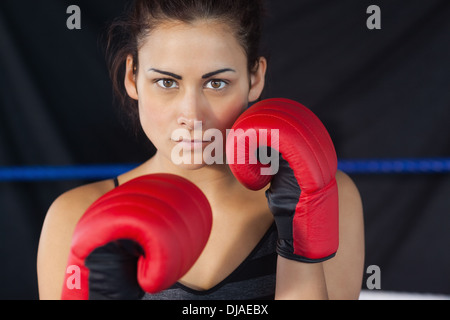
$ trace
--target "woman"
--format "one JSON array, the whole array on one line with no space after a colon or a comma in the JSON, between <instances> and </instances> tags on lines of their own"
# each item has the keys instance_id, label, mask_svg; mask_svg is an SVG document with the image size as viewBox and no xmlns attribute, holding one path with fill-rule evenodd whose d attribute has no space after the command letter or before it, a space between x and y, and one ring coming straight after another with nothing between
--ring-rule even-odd
<instances>
[{"instance_id":1,"label":"woman","mask_svg":"<svg viewBox=\"0 0 450 320\"><path fill-rule=\"evenodd\" d=\"M359 193L350 178L340 171L336 177L339 191L340 227L339 250L335 257L324 262L310 264L283 258L275 254L276 229L273 225L273 217L268 207L265 190L255 191L248 190L237 181L226 164L192 161L175 165L171 152L179 140L173 139L172 134L176 129L185 129L193 133L201 123L201 130L218 129L224 136L249 103L258 100L264 87L267 62L258 52L261 27L262 1L236 0L225 1L205 0L192 1L178 0L139 0L134 2L123 19L116 21L111 27L108 40L108 61L115 91L131 118L139 121L145 134L157 149L155 155L135 169L120 175L116 181L108 180L79 187L60 196L51 206L44 223L39 247L38 262L39 291L41 299L59 299L61 292L72 233L77 222L91 203L117 185L146 174L161 172L172 173L186 178L197 185L205 194L211 205L214 223L209 240L199 259L189 271L172 289L157 295L147 295L143 298L192 298L196 296L206 299L264 298L289 299L357 299L361 287L364 252L362 208ZM242 296L227 296L226 285L242 292ZM196 141L194 147L204 150L210 141ZM262 269L266 270L263 275L253 274ZM252 261L260 261L258 266L252 265ZM238 290L242 283L247 289ZM252 287L249 294L243 292Z\"/></svg>"}]
</instances>

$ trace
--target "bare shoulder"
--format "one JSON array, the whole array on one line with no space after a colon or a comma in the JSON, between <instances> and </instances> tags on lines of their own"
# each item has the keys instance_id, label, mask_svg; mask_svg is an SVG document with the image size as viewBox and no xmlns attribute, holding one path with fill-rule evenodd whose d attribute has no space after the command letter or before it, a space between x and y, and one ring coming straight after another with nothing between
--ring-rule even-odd
<instances>
[{"instance_id":1,"label":"bare shoulder","mask_svg":"<svg viewBox=\"0 0 450 320\"><path fill-rule=\"evenodd\" d=\"M349 202L354 205L359 206L361 203L361 197L358 189L356 185L352 179L345 173L338 170L336 175L336 179L338 187L339 197L340 202L344 201L346 205Z\"/></svg>"},{"instance_id":2,"label":"bare shoulder","mask_svg":"<svg viewBox=\"0 0 450 320\"><path fill-rule=\"evenodd\" d=\"M53 214L62 215L70 219L78 220L87 208L97 199L109 191L113 189L114 185L112 180L107 180L84 185L73 189L66 192L61 195L54 201L49 209L49 214Z\"/></svg>"},{"instance_id":3,"label":"bare shoulder","mask_svg":"<svg viewBox=\"0 0 450 320\"><path fill-rule=\"evenodd\" d=\"M364 233L363 208L360 193L354 181L344 172L338 171L336 175L339 197L339 247L336 256L324 263L324 269L326 278L329 297L332 299L358 299L362 281L364 258Z\"/></svg>"},{"instance_id":4,"label":"bare shoulder","mask_svg":"<svg viewBox=\"0 0 450 320\"><path fill-rule=\"evenodd\" d=\"M84 185L68 191L59 196L52 204L47 212L41 232L38 251L37 265L40 299L58 299L62 288L62 284L65 273L66 263L68 258L72 236L74 230L77 223L88 207L97 199L114 187L112 180L107 180Z\"/></svg>"},{"instance_id":5,"label":"bare shoulder","mask_svg":"<svg viewBox=\"0 0 450 320\"><path fill-rule=\"evenodd\" d=\"M47 231L60 231L64 230L67 232L75 227L76 224L89 206L104 194L113 188L113 182L109 180L84 185L68 191L59 196L51 205L47 213L44 223L43 233ZM47 230L46 227L58 227L53 230Z\"/></svg>"}]
</instances>

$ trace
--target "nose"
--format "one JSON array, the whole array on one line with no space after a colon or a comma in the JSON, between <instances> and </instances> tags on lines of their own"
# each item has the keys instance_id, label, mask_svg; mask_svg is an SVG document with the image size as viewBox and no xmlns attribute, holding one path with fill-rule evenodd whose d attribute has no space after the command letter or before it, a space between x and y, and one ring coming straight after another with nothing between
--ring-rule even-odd
<instances>
[{"instance_id":1,"label":"nose","mask_svg":"<svg viewBox=\"0 0 450 320\"><path fill-rule=\"evenodd\" d=\"M195 125L198 125L198 123L203 121L203 108L205 101L203 94L196 92L193 90L184 94L179 102L180 109L177 120L177 123L181 126L191 131L195 129Z\"/></svg>"}]
</instances>

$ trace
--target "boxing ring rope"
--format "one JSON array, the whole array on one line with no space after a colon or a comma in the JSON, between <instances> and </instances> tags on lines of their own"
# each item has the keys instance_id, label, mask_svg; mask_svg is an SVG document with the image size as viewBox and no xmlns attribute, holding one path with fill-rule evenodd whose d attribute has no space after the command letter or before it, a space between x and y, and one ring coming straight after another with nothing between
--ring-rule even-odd
<instances>
[{"instance_id":1,"label":"boxing ring rope","mask_svg":"<svg viewBox=\"0 0 450 320\"><path fill-rule=\"evenodd\" d=\"M91 180L112 178L132 169L138 165L136 164L121 164L109 165L95 164L93 165L69 165L47 166L22 166L0 167L0 181L45 181L68 180Z\"/></svg>"},{"instance_id":2,"label":"boxing ring rope","mask_svg":"<svg viewBox=\"0 0 450 320\"><path fill-rule=\"evenodd\" d=\"M72 165L46 166L8 166L0 167L0 182L25 181L45 181L68 180L91 180L112 178L132 169L139 165L130 163L131 164L116 164ZM338 169L350 174L431 174L450 173L450 158L400 158L396 159L342 159L338 161Z\"/></svg>"},{"instance_id":3,"label":"boxing ring rope","mask_svg":"<svg viewBox=\"0 0 450 320\"><path fill-rule=\"evenodd\" d=\"M415 174L450 173L450 158L404 158L402 159L377 159L355 160L340 160L338 163L338 168L346 173L375 174L393 174L398 173Z\"/></svg>"}]
</instances>

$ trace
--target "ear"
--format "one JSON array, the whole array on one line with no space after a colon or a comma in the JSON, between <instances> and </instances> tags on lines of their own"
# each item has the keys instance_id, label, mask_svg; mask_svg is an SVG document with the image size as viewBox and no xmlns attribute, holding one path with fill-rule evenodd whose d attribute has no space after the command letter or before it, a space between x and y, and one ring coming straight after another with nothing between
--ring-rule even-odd
<instances>
[{"instance_id":1,"label":"ear","mask_svg":"<svg viewBox=\"0 0 450 320\"><path fill-rule=\"evenodd\" d=\"M264 88L265 84L265 76L267 68L267 61L264 57L260 57L258 60L258 67L255 72L250 75L250 82L249 101L252 102L257 100L260 96Z\"/></svg>"},{"instance_id":2,"label":"ear","mask_svg":"<svg viewBox=\"0 0 450 320\"><path fill-rule=\"evenodd\" d=\"M136 79L137 73L136 73L134 68L135 66L133 62L133 58L130 54L129 56L128 54L126 62L126 67L124 83L127 93L132 99L138 100L138 94L137 90Z\"/></svg>"}]
</instances>

